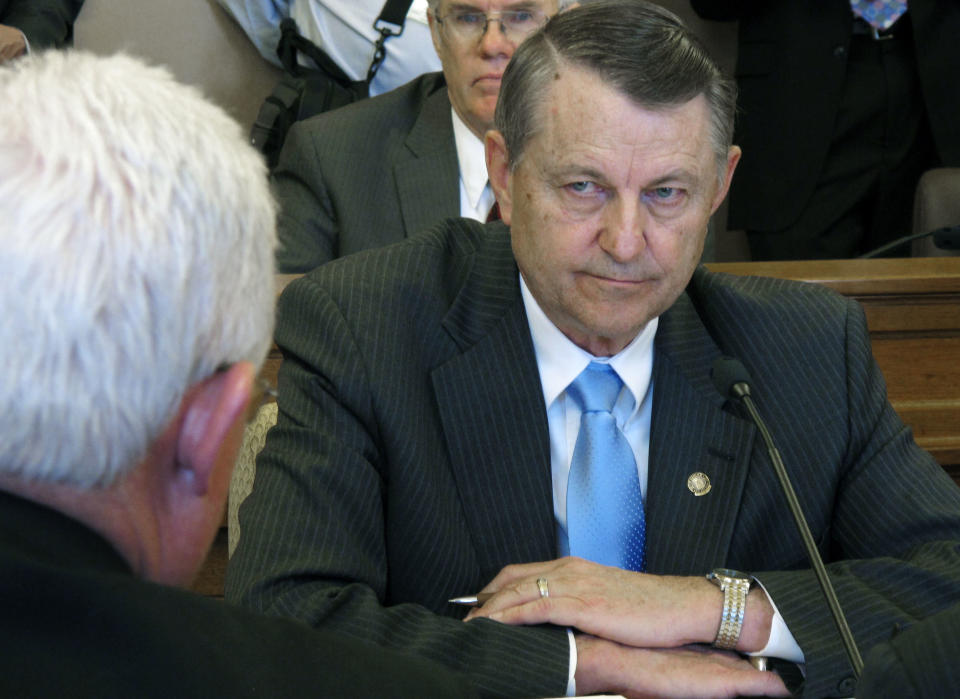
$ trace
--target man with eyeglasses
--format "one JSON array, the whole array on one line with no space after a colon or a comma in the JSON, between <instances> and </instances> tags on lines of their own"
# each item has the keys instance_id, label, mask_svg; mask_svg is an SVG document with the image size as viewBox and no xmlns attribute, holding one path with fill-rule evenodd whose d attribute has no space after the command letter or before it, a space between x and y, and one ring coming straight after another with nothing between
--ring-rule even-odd
<instances>
[{"instance_id":1,"label":"man with eyeglasses","mask_svg":"<svg viewBox=\"0 0 960 699\"><path fill-rule=\"evenodd\" d=\"M461 216L481 221L498 217L484 162L483 135L492 125L502 73L518 45L567 2L564 0L429 0L428 16L434 47L442 63L442 73L430 73L388 93L295 124L289 132L274 175L275 191L280 204L278 266L280 272L305 272L331 260L358 251L397 242L444 219Z\"/></svg>"}]
</instances>

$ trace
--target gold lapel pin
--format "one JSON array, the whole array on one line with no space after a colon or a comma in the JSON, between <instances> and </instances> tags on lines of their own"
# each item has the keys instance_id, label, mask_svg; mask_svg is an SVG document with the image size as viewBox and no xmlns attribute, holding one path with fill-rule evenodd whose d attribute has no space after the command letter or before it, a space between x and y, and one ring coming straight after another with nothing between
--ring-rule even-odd
<instances>
[{"instance_id":1,"label":"gold lapel pin","mask_svg":"<svg viewBox=\"0 0 960 699\"><path fill-rule=\"evenodd\" d=\"M695 472L688 477L687 484L688 489L696 496L699 497L705 495L710 492L712 486L711 485L709 477L705 474L701 472Z\"/></svg>"}]
</instances>

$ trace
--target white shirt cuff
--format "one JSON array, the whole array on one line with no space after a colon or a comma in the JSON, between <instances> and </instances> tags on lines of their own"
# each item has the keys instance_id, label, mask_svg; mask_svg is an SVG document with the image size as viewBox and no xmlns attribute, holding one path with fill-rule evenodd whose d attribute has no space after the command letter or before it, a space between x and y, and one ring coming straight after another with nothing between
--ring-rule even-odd
<instances>
[{"instance_id":1,"label":"white shirt cuff","mask_svg":"<svg viewBox=\"0 0 960 699\"><path fill-rule=\"evenodd\" d=\"M805 656L787 626L775 603L760 581L754 578L754 583L760 586L774 610L769 639L764 648L759 651L746 654L752 656L774 657L800 664L805 663Z\"/></svg>"},{"instance_id":2,"label":"white shirt cuff","mask_svg":"<svg viewBox=\"0 0 960 699\"><path fill-rule=\"evenodd\" d=\"M570 652L570 656L566 697L572 697L576 696L576 688L575 675L577 663L577 653L575 637L572 629L567 629Z\"/></svg>"}]
</instances>

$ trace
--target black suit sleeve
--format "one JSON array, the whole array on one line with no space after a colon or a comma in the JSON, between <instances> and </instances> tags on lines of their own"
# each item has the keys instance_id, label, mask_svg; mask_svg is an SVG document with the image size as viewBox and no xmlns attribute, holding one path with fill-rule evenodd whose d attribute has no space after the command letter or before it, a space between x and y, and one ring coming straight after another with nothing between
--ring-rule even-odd
<instances>
[{"instance_id":1,"label":"black suit sleeve","mask_svg":"<svg viewBox=\"0 0 960 699\"><path fill-rule=\"evenodd\" d=\"M865 655L865 666L856 696L862 699L896 699L952 696L960 685L960 664L956 663L960 650L960 606L955 606L898 634L889 641L877 645Z\"/></svg>"},{"instance_id":2,"label":"black suit sleeve","mask_svg":"<svg viewBox=\"0 0 960 699\"><path fill-rule=\"evenodd\" d=\"M296 122L290 129L281 152L278 164L272 176L273 188L281 205L279 213L277 263L278 271L284 273L298 273L307 272L339 256L339 222L326 186L322 168L325 162L318 154L314 140L316 131Z\"/></svg>"},{"instance_id":3,"label":"black suit sleeve","mask_svg":"<svg viewBox=\"0 0 960 699\"><path fill-rule=\"evenodd\" d=\"M420 400L419 373L404 369L417 360L398 351L386 369L393 376L390 394L402 403L385 410L374 395L381 380L372 378L369 345L379 343L372 335L357 343L358 333L374 334L369 327L347 322L343 309L313 274L289 285L278 305L277 342L285 354L281 371L279 417L258 460L254 491L240 508L241 537L228 571L226 593L228 599L271 614L295 617L311 624L433 659L469 676L488 695L558 696L565 692L569 658L567 635L563 629L511 627L484 620L465 623L445 599L473 591L480 583L475 568L471 545L458 528L459 496L454 487L443 485L426 509L415 510L416 493L399 492L407 483L420 494L431 492L446 474L442 443L437 443L434 463L404 462L411 444L393 443L395 431L383 426L401 412L416 417ZM318 271L327 283L347 260L335 262ZM370 313L391 313L371 307Z\"/></svg>"},{"instance_id":4,"label":"black suit sleeve","mask_svg":"<svg viewBox=\"0 0 960 699\"><path fill-rule=\"evenodd\" d=\"M24 33L28 40L32 51L54 47L62 47L72 42L73 25L84 0L10 0L0 15L0 23L15 27Z\"/></svg>"},{"instance_id":5,"label":"black suit sleeve","mask_svg":"<svg viewBox=\"0 0 960 699\"><path fill-rule=\"evenodd\" d=\"M946 607L960 597L960 492L938 464L914 442L911 430L903 424L886 398L885 382L871 354L863 310L848 300L842 346L835 348L844 354L843 374L823 377L844 387L837 399L844 405L846 442L842 468L836 473L836 483L821 483L822 490L836 489L832 501L797 490L814 530L820 532L818 544L839 599L861 650L891 635L900 626L909 625ZM806 696L844 696L852 692L852 674L835 627L813 572L804 564L802 570L755 571L806 656ZM793 459L794 470L815 470L818 466Z\"/></svg>"}]
</instances>

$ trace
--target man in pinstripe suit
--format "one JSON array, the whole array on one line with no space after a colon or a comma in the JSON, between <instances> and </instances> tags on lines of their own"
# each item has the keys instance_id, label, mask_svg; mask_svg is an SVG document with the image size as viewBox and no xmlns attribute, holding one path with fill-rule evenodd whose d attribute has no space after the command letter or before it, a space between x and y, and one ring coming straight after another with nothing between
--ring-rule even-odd
<instances>
[{"instance_id":1,"label":"man in pinstripe suit","mask_svg":"<svg viewBox=\"0 0 960 699\"><path fill-rule=\"evenodd\" d=\"M777 675L756 671L736 655L713 649L727 596L704 577L718 565L755 575L735 649L804 664L807 696L851 695L852 675L753 425L712 386L709 367L723 353L741 357L755 379L755 399L774 432L857 639L865 648L887 637L896 624L920 619L960 599L960 491L916 444L887 401L859 306L818 286L713 274L697 266L709 216L722 201L740 152L730 141L735 91L673 14L636 0L599 0L556 17L519 49L504 78L494 131L486 136L487 166L507 227L455 220L399 245L328 265L289 286L280 300L277 339L286 356L280 375L280 416L260 459L254 492L240 510L241 538L227 580L227 596L263 610L410 649L467 672L489 694L527 696L613 690L627 694L717 696L784 693ZM592 361L607 362L625 383L613 412L637 459L646 520L646 569L641 574L557 556L565 533L566 476L579 410L567 398L568 383ZM463 625L447 599L488 586L495 620L475 618Z\"/></svg>"}]
</instances>

